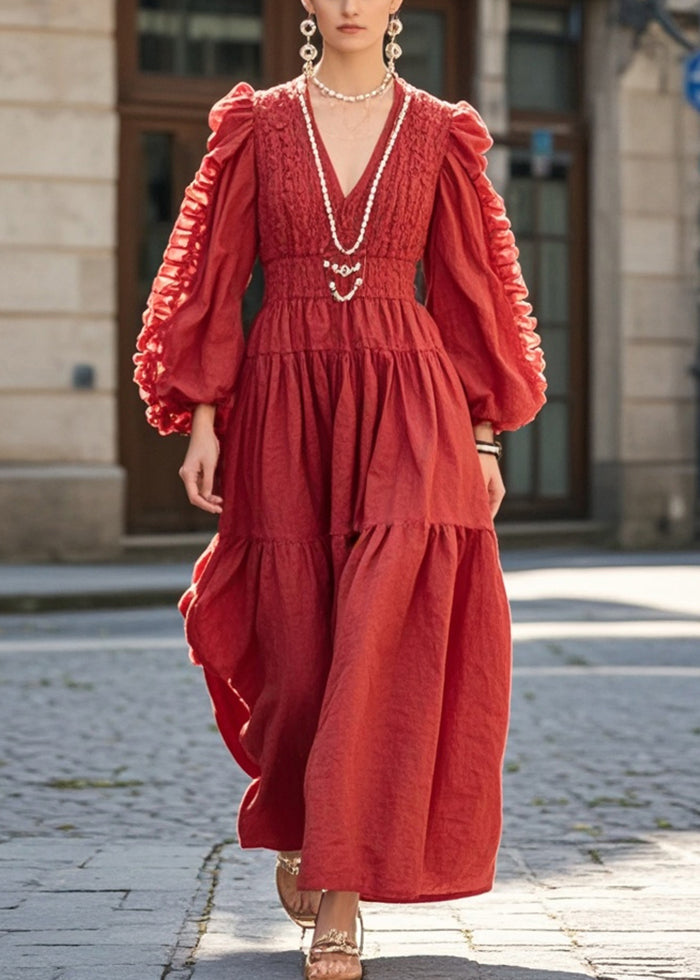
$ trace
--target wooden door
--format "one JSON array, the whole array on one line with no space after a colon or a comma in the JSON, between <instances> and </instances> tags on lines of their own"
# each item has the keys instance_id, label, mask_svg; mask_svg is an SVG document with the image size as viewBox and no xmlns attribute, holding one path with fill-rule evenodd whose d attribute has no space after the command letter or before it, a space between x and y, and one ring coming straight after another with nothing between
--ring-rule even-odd
<instances>
[{"instance_id":1,"label":"wooden door","mask_svg":"<svg viewBox=\"0 0 700 980\"><path fill-rule=\"evenodd\" d=\"M237 80L244 79L257 87L265 87L295 76L299 71L301 5L285 0L196 0L118 0L118 26L120 63L121 170L119 212L120 398L120 455L127 474L127 530L131 533L174 532L214 528L213 520L188 504L177 475L186 447L185 439L175 436L161 438L145 423L143 404L132 381L135 342L152 279L156 272L186 185L190 182L205 150L208 110ZM405 52L399 71L411 82L451 101L470 96L475 2L469 0L406 0L402 13L406 28L400 39ZM244 308L252 315L261 284L256 275Z\"/></svg>"},{"instance_id":2,"label":"wooden door","mask_svg":"<svg viewBox=\"0 0 700 980\"><path fill-rule=\"evenodd\" d=\"M514 0L511 5L509 46L510 170L506 202L520 251L521 264L539 326L547 366L548 402L532 425L504 437L504 465L508 494L501 514L506 518L582 517L587 513L588 499L587 216L586 133L582 110L582 57L584 4L578 0Z\"/></svg>"}]
</instances>

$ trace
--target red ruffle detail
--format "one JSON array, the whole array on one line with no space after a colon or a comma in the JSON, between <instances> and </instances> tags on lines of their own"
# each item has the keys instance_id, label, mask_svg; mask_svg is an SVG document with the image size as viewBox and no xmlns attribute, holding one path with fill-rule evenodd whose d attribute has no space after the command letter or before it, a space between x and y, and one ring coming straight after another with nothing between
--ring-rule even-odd
<instances>
[{"instance_id":1,"label":"red ruffle detail","mask_svg":"<svg viewBox=\"0 0 700 980\"><path fill-rule=\"evenodd\" d=\"M221 171L226 162L251 135L253 122L252 115L254 90L248 83L240 83L213 107L209 116L211 132L207 146L208 151L192 183L188 186L143 315L143 326L136 343L134 382L138 383L140 397L147 403L146 418L161 434L189 433L193 404L189 403L178 404L173 395L163 396L161 382L167 370L164 337L174 316L195 293L203 266L202 257L207 253L207 242L211 229L211 217ZM221 433L225 427L226 397L221 394L213 400L217 405L217 430Z\"/></svg>"},{"instance_id":2,"label":"red ruffle detail","mask_svg":"<svg viewBox=\"0 0 700 980\"><path fill-rule=\"evenodd\" d=\"M533 307L527 300L529 294L518 259L519 255L511 225L506 213L505 203L494 187L487 173L487 154L494 142L481 116L469 103L462 101L455 105L454 124L468 139L475 152L471 158L474 166L468 167L468 174L476 189L483 211L492 266L500 278L512 308L514 321L518 332L523 363L532 381L539 405L532 416L518 424L525 425L531 421L544 403L547 384L544 374L545 360L540 345L541 339L536 330L538 320L532 315Z\"/></svg>"}]
</instances>

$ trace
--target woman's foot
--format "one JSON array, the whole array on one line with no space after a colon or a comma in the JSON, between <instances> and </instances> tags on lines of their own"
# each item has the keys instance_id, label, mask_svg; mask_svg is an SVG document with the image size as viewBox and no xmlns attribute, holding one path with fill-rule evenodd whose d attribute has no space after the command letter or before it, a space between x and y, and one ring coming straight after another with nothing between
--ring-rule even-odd
<instances>
[{"instance_id":1,"label":"woman's foot","mask_svg":"<svg viewBox=\"0 0 700 980\"><path fill-rule=\"evenodd\" d=\"M359 895L354 892L327 891L323 893L318 913L314 935L305 970L306 980L322 980L322 978L338 978L338 980L359 980L362 976L362 967L356 942L356 921L358 913ZM331 948L324 952L324 946Z\"/></svg>"},{"instance_id":2,"label":"woman's foot","mask_svg":"<svg viewBox=\"0 0 700 980\"><path fill-rule=\"evenodd\" d=\"M281 901L287 912L293 919L306 921L311 926L317 914L322 893L318 891L303 891L297 889L298 864L301 853L297 852L280 852L276 871L277 883ZM297 867L296 872L291 869Z\"/></svg>"}]
</instances>

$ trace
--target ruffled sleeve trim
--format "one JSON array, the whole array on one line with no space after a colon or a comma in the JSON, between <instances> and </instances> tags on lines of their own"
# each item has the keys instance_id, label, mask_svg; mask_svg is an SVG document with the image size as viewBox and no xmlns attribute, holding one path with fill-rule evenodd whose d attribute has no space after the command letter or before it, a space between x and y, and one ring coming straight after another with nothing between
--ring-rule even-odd
<instances>
[{"instance_id":1,"label":"ruffled sleeve trim","mask_svg":"<svg viewBox=\"0 0 700 980\"><path fill-rule=\"evenodd\" d=\"M248 83L240 83L211 109L209 120L211 133L200 169L186 191L179 215L170 237L143 316L143 327L137 340L134 379L139 386L141 398L147 403L146 420L163 434L188 432L191 424L191 405L178 405L173 397L162 397L163 377L167 372L166 333L173 318L194 295L203 264L219 178L225 164L251 136L253 125L254 90ZM226 392L215 395L215 402L225 402Z\"/></svg>"},{"instance_id":2,"label":"ruffled sleeve trim","mask_svg":"<svg viewBox=\"0 0 700 980\"><path fill-rule=\"evenodd\" d=\"M488 175L486 154L494 143L482 118L473 106L464 101L455 104L448 150L459 156L476 190L482 209L486 231L486 242L492 267L499 277L511 308L519 342L518 347L523 365L532 386L536 409L530 418L518 424L526 424L532 420L546 400L544 396L547 386L544 375L545 363L532 306L527 300L528 292L518 259L519 253L503 199L496 191Z\"/></svg>"}]
</instances>

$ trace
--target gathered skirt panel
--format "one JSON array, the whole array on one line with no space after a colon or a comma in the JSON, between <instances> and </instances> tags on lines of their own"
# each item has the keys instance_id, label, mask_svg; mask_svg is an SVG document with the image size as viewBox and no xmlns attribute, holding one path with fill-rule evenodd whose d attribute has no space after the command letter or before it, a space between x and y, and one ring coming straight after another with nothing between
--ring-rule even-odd
<instances>
[{"instance_id":1,"label":"gathered skirt panel","mask_svg":"<svg viewBox=\"0 0 700 980\"><path fill-rule=\"evenodd\" d=\"M321 309L315 322L312 308L304 320L292 301L287 305L275 304L254 324L238 381L224 453L224 496L227 506L219 527L222 533L275 539L304 538L327 533L351 533L371 524L411 521L493 528L471 428L467 398L456 371L440 343L437 328L424 307L404 302L402 316L388 315L382 303L365 303L360 312L338 317L332 337Z\"/></svg>"}]
</instances>

